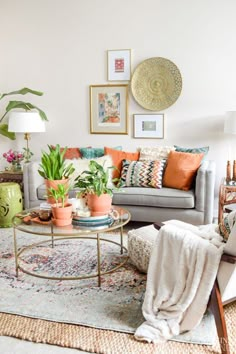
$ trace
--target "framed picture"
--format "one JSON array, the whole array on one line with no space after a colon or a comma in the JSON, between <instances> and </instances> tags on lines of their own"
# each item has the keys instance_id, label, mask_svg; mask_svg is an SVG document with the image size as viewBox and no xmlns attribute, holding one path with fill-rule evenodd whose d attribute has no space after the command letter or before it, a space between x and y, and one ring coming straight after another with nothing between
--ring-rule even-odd
<instances>
[{"instance_id":1,"label":"framed picture","mask_svg":"<svg viewBox=\"0 0 236 354\"><path fill-rule=\"evenodd\" d=\"M118 85L90 85L90 133L95 134L128 134L128 85Z\"/></svg>"},{"instance_id":2,"label":"framed picture","mask_svg":"<svg viewBox=\"0 0 236 354\"><path fill-rule=\"evenodd\" d=\"M134 138L154 138L163 139L164 137L164 114L134 114Z\"/></svg>"},{"instance_id":3,"label":"framed picture","mask_svg":"<svg viewBox=\"0 0 236 354\"><path fill-rule=\"evenodd\" d=\"M108 50L107 53L108 76L108 81L129 81L131 77L131 50L129 49L125 49L123 50Z\"/></svg>"}]
</instances>

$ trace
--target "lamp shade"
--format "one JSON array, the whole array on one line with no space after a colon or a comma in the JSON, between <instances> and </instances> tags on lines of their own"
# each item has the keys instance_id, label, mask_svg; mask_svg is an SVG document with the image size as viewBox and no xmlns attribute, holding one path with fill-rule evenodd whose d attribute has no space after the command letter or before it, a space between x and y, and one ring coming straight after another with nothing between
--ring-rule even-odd
<instances>
[{"instance_id":1,"label":"lamp shade","mask_svg":"<svg viewBox=\"0 0 236 354\"><path fill-rule=\"evenodd\" d=\"M44 132L45 132L45 123L41 118L38 112L20 112L16 111L9 114L8 129L9 132L23 133Z\"/></svg>"},{"instance_id":2,"label":"lamp shade","mask_svg":"<svg viewBox=\"0 0 236 354\"><path fill-rule=\"evenodd\" d=\"M227 134L236 134L236 111L230 111L226 113L226 115L224 125L224 133Z\"/></svg>"}]
</instances>

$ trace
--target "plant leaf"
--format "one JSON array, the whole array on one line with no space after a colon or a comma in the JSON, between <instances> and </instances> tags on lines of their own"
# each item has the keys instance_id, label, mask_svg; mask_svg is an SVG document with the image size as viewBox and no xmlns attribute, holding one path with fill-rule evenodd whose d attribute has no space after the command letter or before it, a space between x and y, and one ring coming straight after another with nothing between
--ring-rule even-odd
<instances>
[{"instance_id":1,"label":"plant leaf","mask_svg":"<svg viewBox=\"0 0 236 354\"><path fill-rule=\"evenodd\" d=\"M30 89L25 87L25 88L7 93L0 94L0 100L6 96L20 94L24 95L28 93L34 94L35 95L42 96L43 94L43 92Z\"/></svg>"},{"instance_id":2,"label":"plant leaf","mask_svg":"<svg viewBox=\"0 0 236 354\"><path fill-rule=\"evenodd\" d=\"M9 132L8 129L8 124L0 124L0 134L12 140L15 140L16 138L15 133L13 132Z\"/></svg>"},{"instance_id":3,"label":"plant leaf","mask_svg":"<svg viewBox=\"0 0 236 354\"><path fill-rule=\"evenodd\" d=\"M38 110L40 116L43 121L48 121L48 119L45 113L46 112L44 112L36 106L31 104L32 103L21 101L10 101L7 106L6 108L6 112L8 112L13 109L17 108L21 108L26 110L28 111L32 109L34 109Z\"/></svg>"}]
</instances>

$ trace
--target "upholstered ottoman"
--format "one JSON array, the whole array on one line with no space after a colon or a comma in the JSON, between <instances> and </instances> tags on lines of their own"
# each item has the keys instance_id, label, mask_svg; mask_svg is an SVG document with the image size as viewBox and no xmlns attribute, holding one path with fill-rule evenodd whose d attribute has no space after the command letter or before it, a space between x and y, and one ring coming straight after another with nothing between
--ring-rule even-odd
<instances>
[{"instance_id":1,"label":"upholstered ottoman","mask_svg":"<svg viewBox=\"0 0 236 354\"><path fill-rule=\"evenodd\" d=\"M149 261L153 245L158 234L158 230L152 225L148 225L135 230L130 230L128 233L128 251L131 263L135 265L141 272L147 273Z\"/></svg>"}]
</instances>

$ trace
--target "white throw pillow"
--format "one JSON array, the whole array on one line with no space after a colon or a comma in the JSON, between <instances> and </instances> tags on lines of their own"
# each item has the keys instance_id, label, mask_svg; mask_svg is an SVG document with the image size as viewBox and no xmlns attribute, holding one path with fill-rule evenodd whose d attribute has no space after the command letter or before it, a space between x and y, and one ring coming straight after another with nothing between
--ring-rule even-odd
<instances>
[{"instance_id":1,"label":"white throw pillow","mask_svg":"<svg viewBox=\"0 0 236 354\"><path fill-rule=\"evenodd\" d=\"M175 150L174 146L157 146L153 147L151 146L147 146L145 147L141 147L139 148L140 152L140 155L139 160L158 160L167 159L170 151Z\"/></svg>"},{"instance_id":2,"label":"white throw pillow","mask_svg":"<svg viewBox=\"0 0 236 354\"><path fill-rule=\"evenodd\" d=\"M112 159L109 155L105 155L99 158L87 159L65 160L67 165L68 165L72 162L74 166L75 170L73 174L70 177L70 182L73 187L75 179L78 175L80 175L84 170L88 170L90 161L93 160L97 162L97 163L101 165L106 169L113 166ZM109 183L108 187L111 188L113 187L112 178L112 169L110 169L109 176Z\"/></svg>"}]
</instances>

